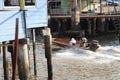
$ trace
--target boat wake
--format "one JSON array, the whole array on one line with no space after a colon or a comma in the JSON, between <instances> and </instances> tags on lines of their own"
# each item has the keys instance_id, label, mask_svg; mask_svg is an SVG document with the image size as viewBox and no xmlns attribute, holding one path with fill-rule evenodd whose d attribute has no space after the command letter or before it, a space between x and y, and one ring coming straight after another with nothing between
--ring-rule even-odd
<instances>
[{"instance_id":1,"label":"boat wake","mask_svg":"<svg viewBox=\"0 0 120 80\"><path fill-rule=\"evenodd\" d=\"M95 52L89 50L85 50L78 48L71 48L63 49L55 53L56 56L68 58L75 57L73 58L86 59L104 59L102 58L107 59L116 60L120 60L120 46L103 46L105 47L102 46Z\"/></svg>"}]
</instances>

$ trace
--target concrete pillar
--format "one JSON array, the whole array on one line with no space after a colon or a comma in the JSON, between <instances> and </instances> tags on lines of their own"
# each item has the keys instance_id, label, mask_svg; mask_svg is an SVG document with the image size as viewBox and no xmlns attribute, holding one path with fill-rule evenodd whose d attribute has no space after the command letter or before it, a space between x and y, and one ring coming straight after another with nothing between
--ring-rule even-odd
<instances>
[{"instance_id":1,"label":"concrete pillar","mask_svg":"<svg viewBox=\"0 0 120 80\"><path fill-rule=\"evenodd\" d=\"M19 45L18 58L18 64L19 76L20 80L29 80L30 78L29 64L28 50L27 39L23 39L19 40Z\"/></svg>"}]
</instances>

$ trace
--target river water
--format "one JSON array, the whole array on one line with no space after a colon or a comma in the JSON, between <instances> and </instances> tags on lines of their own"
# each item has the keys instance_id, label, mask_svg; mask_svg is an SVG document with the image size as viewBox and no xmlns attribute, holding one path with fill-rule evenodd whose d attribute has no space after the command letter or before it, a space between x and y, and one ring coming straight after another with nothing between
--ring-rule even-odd
<instances>
[{"instance_id":1,"label":"river water","mask_svg":"<svg viewBox=\"0 0 120 80\"><path fill-rule=\"evenodd\" d=\"M95 38L93 39L97 39L101 45L101 46L96 52L88 51L90 50L85 50L78 48L65 48L61 50L57 51L52 54L53 74L53 80L120 80L120 46L118 40L118 38L114 35L106 35L108 36L104 36ZM42 43L37 43L37 55L36 53L37 59L37 80L47 80L47 67L46 60L44 54L44 48ZM31 59L30 63L31 75L31 79L34 80L34 73L32 49L32 47L31 46L30 53L30 59ZM2 60L2 56L1 54L0 61L0 80L3 80L3 75Z\"/></svg>"}]
</instances>

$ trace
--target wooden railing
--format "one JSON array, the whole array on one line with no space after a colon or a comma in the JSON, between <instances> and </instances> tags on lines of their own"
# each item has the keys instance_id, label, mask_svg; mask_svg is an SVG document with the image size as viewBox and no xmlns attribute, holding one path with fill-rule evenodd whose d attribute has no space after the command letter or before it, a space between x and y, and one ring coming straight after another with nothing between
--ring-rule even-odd
<instances>
[{"instance_id":1,"label":"wooden railing","mask_svg":"<svg viewBox=\"0 0 120 80\"><path fill-rule=\"evenodd\" d=\"M53 15L71 15L72 13L72 12L71 8L61 8L57 9L52 9L48 10L51 12L48 14Z\"/></svg>"}]
</instances>

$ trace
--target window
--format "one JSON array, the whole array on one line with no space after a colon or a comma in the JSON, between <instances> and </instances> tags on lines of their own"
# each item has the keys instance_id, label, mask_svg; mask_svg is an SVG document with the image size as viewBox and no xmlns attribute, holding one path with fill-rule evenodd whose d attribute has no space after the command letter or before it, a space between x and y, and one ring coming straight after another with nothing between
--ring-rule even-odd
<instances>
[{"instance_id":1,"label":"window","mask_svg":"<svg viewBox=\"0 0 120 80\"><path fill-rule=\"evenodd\" d=\"M25 0L25 5L27 6L31 6L35 5L35 0Z\"/></svg>"},{"instance_id":2,"label":"window","mask_svg":"<svg viewBox=\"0 0 120 80\"><path fill-rule=\"evenodd\" d=\"M4 5L7 6L19 6L19 0L4 0Z\"/></svg>"},{"instance_id":3,"label":"window","mask_svg":"<svg viewBox=\"0 0 120 80\"><path fill-rule=\"evenodd\" d=\"M4 5L7 6L19 6L19 1L21 0L4 0ZM35 0L25 0L25 6L34 6L35 4Z\"/></svg>"},{"instance_id":4,"label":"window","mask_svg":"<svg viewBox=\"0 0 120 80\"><path fill-rule=\"evenodd\" d=\"M49 7L53 8L51 9L56 9L61 8L61 2L56 2L52 1L49 3Z\"/></svg>"}]
</instances>

